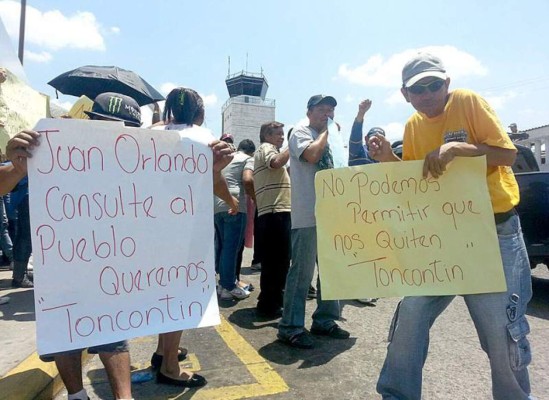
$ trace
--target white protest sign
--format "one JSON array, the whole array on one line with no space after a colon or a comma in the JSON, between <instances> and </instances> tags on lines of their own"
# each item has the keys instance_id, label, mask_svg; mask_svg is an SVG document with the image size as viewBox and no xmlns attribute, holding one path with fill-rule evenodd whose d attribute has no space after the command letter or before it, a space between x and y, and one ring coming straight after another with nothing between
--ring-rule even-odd
<instances>
[{"instance_id":1,"label":"white protest sign","mask_svg":"<svg viewBox=\"0 0 549 400\"><path fill-rule=\"evenodd\" d=\"M209 131L198 126L180 131L165 131L127 128L116 122L45 119L40 121L35 129L41 133L40 143L28 163L32 241L33 245L38 354L45 354L164 332L220 324L215 290L212 155L207 143L213 139Z\"/></svg>"}]
</instances>

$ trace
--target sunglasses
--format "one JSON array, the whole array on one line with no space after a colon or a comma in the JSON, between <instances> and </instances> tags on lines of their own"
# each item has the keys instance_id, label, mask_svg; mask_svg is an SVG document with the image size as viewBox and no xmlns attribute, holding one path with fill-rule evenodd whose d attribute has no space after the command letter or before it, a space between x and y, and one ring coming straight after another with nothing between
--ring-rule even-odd
<instances>
[{"instance_id":1,"label":"sunglasses","mask_svg":"<svg viewBox=\"0 0 549 400\"><path fill-rule=\"evenodd\" d=\"M444 80L435 80L428 84L424 85L415 84L410 87L407 88L407 91L415 95L418 95L424 93L427 89L432 93L436 92L441 89L445 82Z\"/></svg>"}]
</instances>

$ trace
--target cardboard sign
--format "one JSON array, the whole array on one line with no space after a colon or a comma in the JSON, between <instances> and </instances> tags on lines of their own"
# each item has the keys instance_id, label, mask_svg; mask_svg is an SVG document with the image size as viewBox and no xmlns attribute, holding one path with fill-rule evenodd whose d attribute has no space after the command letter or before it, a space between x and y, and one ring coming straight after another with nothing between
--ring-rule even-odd
<instances>
[{"instance_id":1,"label":"cardboard sign","mask_svg":"<svg viewBox=\"0 0 549 400\"><path fill-rule=\"evenodd\" d=\"M48 98L33 89L20 80L9 70L7 70L7 80L0 85L0 148L4 149L9 139L21 131L31 129L35 126L39 119L47 117L48 103Z\"/></svg>"},{"instance_id":2,"label":"cardboard sign","mask_svg":"<svg viewBox=\"0 0 549 400\"><path fill-rule=\"evenodd\" d=\"M441 178L422 178L423 161L391 162L321 171L315 177L317 230L320 271L323 299L352 299L368 297L393 297L397 296L466 294L505 291L506 287L493 214L486 182L486 157L470 158L455 158Z\"/></svg>"},{"instance_id":3,"label":"cardboard sign","mask_svg":"<svg viewBox=\"0 0 549 400\"><path fill-rule=\"evenodd\" d=\"M40 144L29 161L29 182L32 242L33 246L38 353L45 354L164 332L214 325L220 322L215 288L212 162L212 151L206 144L214 138L208 130L196 127L180 131L165 131L128 128L117 122L42 119L35 129L41 133Z\"/></svg>"}]
</instances>

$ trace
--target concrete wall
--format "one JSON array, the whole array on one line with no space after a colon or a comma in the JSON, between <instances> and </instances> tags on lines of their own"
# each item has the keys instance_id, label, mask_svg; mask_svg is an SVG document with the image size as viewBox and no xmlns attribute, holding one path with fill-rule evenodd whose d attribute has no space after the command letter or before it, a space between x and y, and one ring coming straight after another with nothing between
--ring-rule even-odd
<instances>
[{"instance_id":1,"label":"concrete wall","mask_svg":"<svg viewBox=\"0 0 549 400\"><path fill-rule=\"evenodd\" d=\"M223 123L223 133L231 133L235 139L235 147L241 140L248 139L253 141L259 147L259 134L260 128L263 123L275 120L275 106L249 103L233 102L229 102L226 106L222 113Z\"/></svg>"}]
</instances>

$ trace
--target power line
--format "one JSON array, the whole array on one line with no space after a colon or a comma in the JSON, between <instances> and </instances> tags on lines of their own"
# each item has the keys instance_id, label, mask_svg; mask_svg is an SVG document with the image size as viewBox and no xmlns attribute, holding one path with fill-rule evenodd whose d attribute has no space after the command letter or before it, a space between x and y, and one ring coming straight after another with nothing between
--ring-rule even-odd
<instances>
[{"instance_id":1,"label":"power line","mask_svg":"<svg viewBox=\"0 0 549 400\"><path fill-rule=\"evenodd\" d=\"M538 84L541 82L549 82L549 76L541 76L537 77L531 78L519 81L511 82L504 84L488 87L480 90L485 91L499 90L506 89L510 89L524 86L528 86L534 84Z\"/></svg>"}]
</instances>

